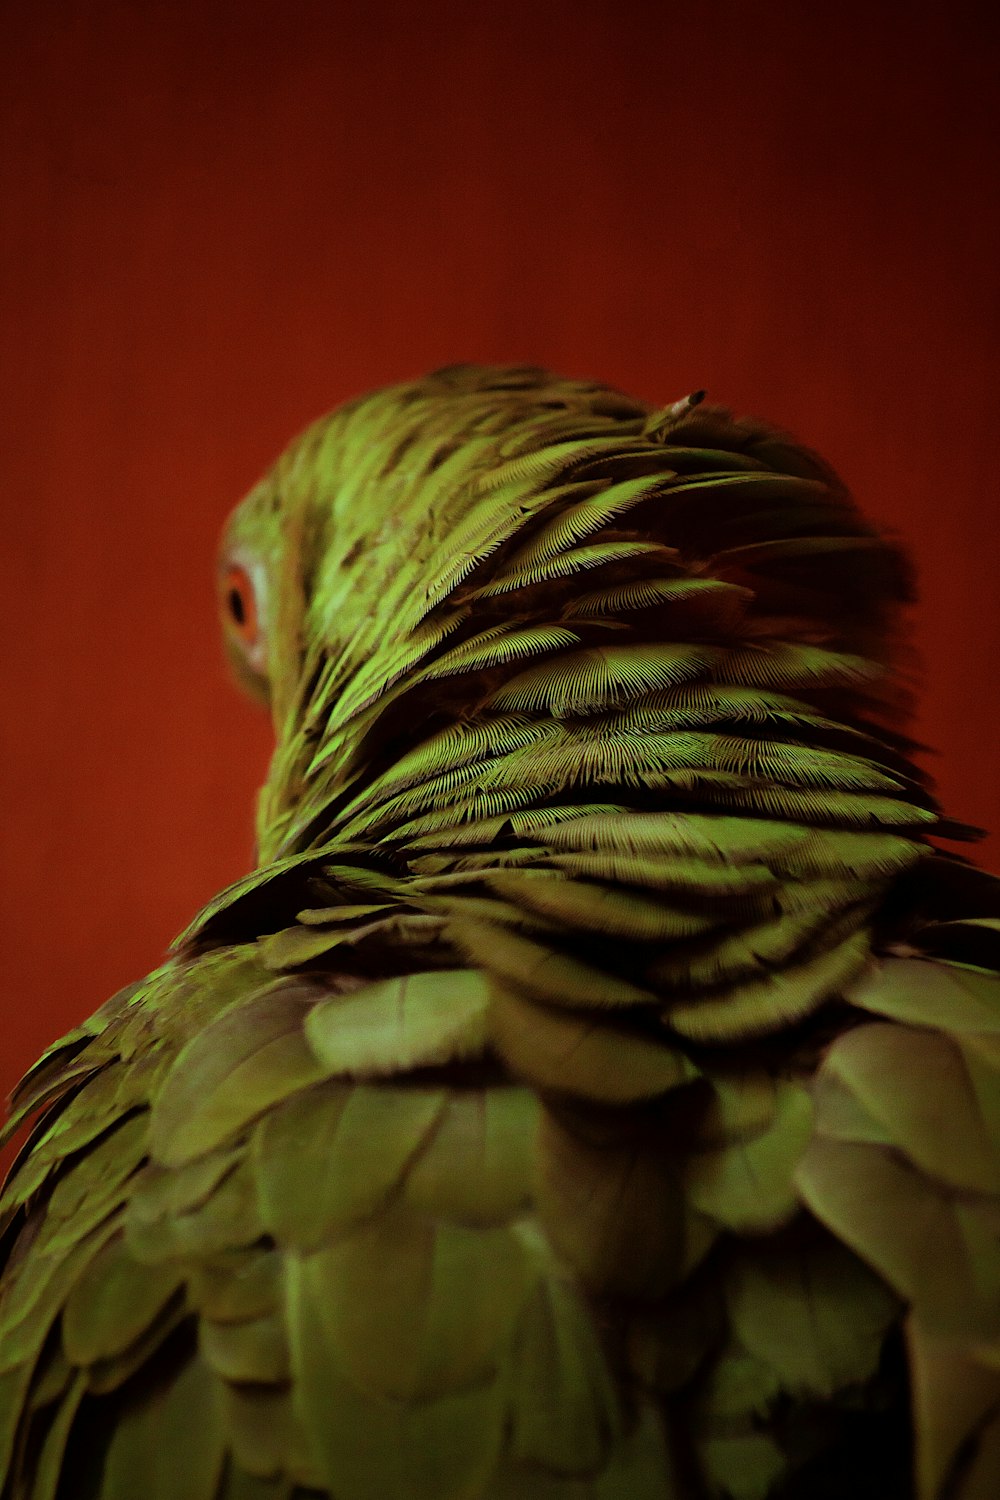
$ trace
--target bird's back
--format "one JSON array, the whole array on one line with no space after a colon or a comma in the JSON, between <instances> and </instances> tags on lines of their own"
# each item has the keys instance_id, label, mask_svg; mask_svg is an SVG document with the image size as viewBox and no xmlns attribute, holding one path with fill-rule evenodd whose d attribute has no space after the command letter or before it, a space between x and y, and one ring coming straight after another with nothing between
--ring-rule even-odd
<instances>
[{"instance_id":1,"label":"bird's back","mask_svg":"<svg viewBox=\"0 0 1000 1500\"><path fill-rule=\"evenodd\" d=\"M950 832L899 733L892 618L908 587L897 552L872 535L825 466L765 428L684 403L654 414L629 399L534 372L455 370L361 404L305 438L237 535L248 548L285 504L290 538L271 577L281 637L268 662L280 742L262 805L262 867L206 908L167 963L49 1051L19 1087L14 1124L34 1122L5 1194L0 1316L0 1464L3 1500L230 1500L316 1495L345 1500L835 1500L992 1500L1000 1487L1000 883L928 842ZM360 501L404 481L430 508L372 520ZM335 489L346 520L309 510L345 454L365 472ZM376 531L384 571L356 581L357 515ZM352 578L365 608L341 625Z\"/></svg>"}]
</instances>

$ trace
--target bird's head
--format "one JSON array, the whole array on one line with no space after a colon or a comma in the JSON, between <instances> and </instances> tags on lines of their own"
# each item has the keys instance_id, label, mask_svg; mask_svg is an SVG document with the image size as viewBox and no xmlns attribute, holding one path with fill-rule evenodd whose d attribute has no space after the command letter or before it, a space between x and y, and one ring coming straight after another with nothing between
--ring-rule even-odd
<instances>
[{"instance_id":1,"label":"bird's head","mask_svg":"<svg viewBox=\"0 0 1000 1500\"><path fill-rule=\"evenodd\" d=\"M683 401L659 410L596 383L566 380L537 369L457 366L350 402L304 431L229 518L219 557L219 600L227 649L241 683L272 707L277 747L258 813L258 839L265 860L301 852L326 838L332 811L425 738L491 709L491 694L535 661L557 665L568 651L613 640L795 640L880 661L909 582L898 552L875 536L823 462L760 423L735 421L723 410ZM603 510L601 497L618 485L623 503Z\"/></svg>"}]
</instances>

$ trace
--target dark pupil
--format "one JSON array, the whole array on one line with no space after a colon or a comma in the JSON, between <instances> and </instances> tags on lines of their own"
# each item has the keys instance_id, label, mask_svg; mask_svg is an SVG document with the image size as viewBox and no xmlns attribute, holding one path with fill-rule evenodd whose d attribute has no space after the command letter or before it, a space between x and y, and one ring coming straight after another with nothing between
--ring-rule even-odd
<instances>
[{"instance_id":1,"label":"dark pupil","mask_svg":"<svg viewBox=\"0 0 1000 1500\"><path fill-rule=\"evenodd\" d=\"M239 625L243 625L246 619L244 601L242 595L238 589L234 588L229 591L228 600L230 611L234 619Z\"/></svg>"}]
</instances>

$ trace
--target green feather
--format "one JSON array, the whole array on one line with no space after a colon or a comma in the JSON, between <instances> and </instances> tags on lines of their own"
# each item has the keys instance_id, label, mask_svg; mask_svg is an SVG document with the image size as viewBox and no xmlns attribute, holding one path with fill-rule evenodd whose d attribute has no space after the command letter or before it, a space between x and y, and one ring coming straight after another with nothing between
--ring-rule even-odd
<instances>
[{"instance_id":1,"label":"green feather","mask_svg":"<svg viewBox=\"0 0 1000 1500\"><path fill-rule=\"evenodd\" d=\"M996 1417L1000 1400L1000 1372L953 1342L930 1337L917 1319L910 1317L907 1329L908 1354L912 1372L916 1446L916 1477L919 1495L946 1495L957 1478L962 1481L961 1494L972 1500L988 1500L1000 1487L1000 1426Z\"/></svg>"},{"instance_id":2,"label":"green feather","mask_svg":"<svg viewBox=\"0 0 1000 1500\"><path fill-rule=\"evenodd\" d=\"M793 1177L812 1134L813 1108L807 1091L795 1083L780 1083L777 1089L774 1114L767 1128L748 1141L742 1139L698 1152L689 1157L683 1176L685 1192L691 1204L716 1225L742 1233L758 1233L787 1223L800 1207Z\"/></svg>"},{"instance_id":3,"label":"green feather","mask_svg":"<svg viewBox=\"0 0 1000 1500\"><path fill-rule=\"evenodd\" d=\"M86 1365L122 1352L140 1336L179 1288L181 1279L177 1271L169 1266L142 1267L128 1252L123 1237L115 1237L104 1244L74 1286L63 1309L62 1336L67 1356L74 1365Z\"/></svg>"},{"instance_id":4,"label":"green feather","mask_svg":"<svg viewBox=\"0 0 1000 1500\"><path fill-rule=\"evenodd\" d=\"M975 1091L958 1045L940 1032L883 1024L861 1026L838 1041L830 1056L823 1081L832 1080L848 1091L885 1132L885 1137L928 1175L967 1191L1000 1196L1000 1154L996 1140L987 1135ZM826 1128L820 1093L820 1129ZM1000 1070L994 1076L994 1090L1000 1085Z\"/></svg>"},{"instance_id":5,"label":"green feather","mask_svg":"<svg viewBox=\"0 0 1000 1500\"><path fill-rule=\"evenodd\" d=\"M692 1140L698 1147L728 1145L745 1142L772 1128L776 1116L779 1094L779 1081L770 1074L748 1068L745 1064L737 1069L714 1066L705 1075L711 1087L710 1095L701 1095L698 1117L692 1123Z\"/></svg>"},{"instance_id":6,"label":"green feather","mask_svg":"<svg viewBox=\"0 0 1000 1500\"><path fill-rule=\"evenodd\" d=\"M218 1323L206 1318L201 1321L199 1346L201 1357L212 1371L226 1381L236 1383L278 1383L286 1381L290 1374L290 1359L283 1321L274 1315L233 1323Z\"/></svg>"},{"instance_id":7,"label":"green feather","mask_svg":"<svg viewBox=\"0 0 1000 1500\"><path fill-rule=\"evenodd\" d=\"M526 657L532 657L579 643L579 636L562 625L547 625L515 630L497 627L473 637L450 650L411 678L414 684L432 681L462 672L487 669Z\"/></svg>"},{"instance_id":8,"label":"green feather","mask_svg":"<svg viewBox=\"0 0 1000 1500\"><path fill-rule=\"evenodd\" d=\"M485 1042L485 1020L489 988L481 975L469 969L406 975L377 982L347 995L334 997L313 1007L305 1021L305 1035L315 1055L331 1075L382 1077L418 1065L427 1066L481 1055Z\"/></svg>"},{"instance_id":9,"label":"green feather","mask_svg":"<svg viewBox=\"0 0 1000 1500\"><path fill-rule=\"evenodd\" d=\"M149 1495L151 1500L171 1500L182 1495L188 1500L215 1500L225 1459L226 1435L223 1428L222 1395L219 1383L201 1359L191 1359L173 1381L164 1401L159 1420L154 1462L145 1482L152 1487L140 1492Z\"/></svg>"},{"instance_id":10,"label":"green feather","mask_svg":"<svg viewBox=\"0 0 1000 1500\"><path fill-rule=\"evenodd\" d=\"M527 482L533 486L573 466L578 467L587 460L615 451L618 445L617 439L586 438L581 441L570 441L543 446L536 451L529 451L493 468L477 480L476 489L481 494L493 494L508 486L520 487Z\"/></svg>"},{"instance_id":11,"label":"green feather","mask_svg":"<svg viewBox=\"0 0 1000 1500\"><path fill-rule=\"evenodd\" d=\"M691 989L714 987L763 974L789 962L809 940L819 937L837 907L828 901L813 904L804 912L783 912L775 918L748 923L729 936L716 936L696 948L669 952L646 968L647 977L658 986ZM844 894L839 905L852 904L854 895Z\"/></svg>"},{"instance_id":12,"label":"green feather","mask_svg":"<svg viewBox=\"0 0 1000 1500\"><path fill-rule=\"evenodd\" d=\"M554 878L543 870L522 873L507 873L489 876L489 888L504 898L548 918L558 932L560 925L613 937L645 942L663 941L703 930L705 922L692 915L686 917L664 903L653 900L635 891L563 878Z\"/></svg>"},{"instance_id":13,"label":"green feather","mask_svg":"<svg viewBox=\"0 0 1000 1500\"><path fill-rule=\"evenodd\" d=\"M548 712L558 718L573 714L592 713L698 677L715 662L718 652L707 646L644 644L600 647L566 655L523 672L492 694L487 706L512 711Z\"/></svg>"},{"instance_id":14,"label":"green feather","mask_svg":"<svg viewBox=\"0 0 1000 1500\"><path fill-rule=\"evenodd\" d=\"M259 1208L252 1179L245 1158L241 1156L235 1166L230 1166L216 1185L198 1205L180 1214L144 1217L140 1212L131 1212L126 1220L126 1243L136 1258L148 1264L171 1259L184 1262L223 1255L256 1244L262 1233Z\"/></svg>"},{"instance_id":15,"label":"green feather","mask_svg":"<svg viewBox=\"0 0 1000 1500\"><path fill-rule=\"evenodd\" d=\"M698 1445L705 1478L712 1493L727 1496L731 1500L767 1500L787 1466L787 1457L778 1443L767 1432L715 1435L708 1437Z\"/></svg>"},{"instance_id":16,"label":"green feather","mask_svg":"<svg viewBox=\"0 0 1000 1500\"><path fill-rule=\"evenodd\" d=\"M680 607L681 614L694 605L706 619L717 618L721 627L731 627L740 614L743 603L750 595L748 590L713 578L683 577L641 578L623 585L591 592L574 601L573 613L583 616L608 614L613 616L623 611L668 605L673 612Z\"/></svg>"},{"instance_id":17,"label":"green feather","mask_svg":"<svg viewBox=\"0 0 1000 1500\"><path fill-rule=\"evenodd\" d=\"M304 1441L293 1416L290 1389L286 1386L244 1384L240 1386L225 1385L223 1393L225 1430L231 1447L233 1464L260 1480L274 1480L290 1470L298 1476L315 1478L305 1451Z\"/></svg>"},{"instance_id":18,"label":"green feather","mask_svg":"<svg viewBox=\"0 0 1000 1500\"><path fill-rule=\"evenodd\" d=\"M866 658L804 643L780 641L764 645L748 644L728 653L718 672L722 680L735 685L769 688L808 688L840 686L860 687L877 681L884 674L878 664Z\"/></svg>"},{"instance_id":19,"label":"green feather","mask_svg":"<svg viewBox=\"0 0 1000 1500\"><path fill-rule=\"evenodd\" d=\"M506 1223L529 1211L532 1197L534 1160L539 1108L536 1097L528 1090L506 1086L482 1091L466 1090L451 1097L433 1137L406 1174L405 1201L424 1214L462 1224L487 1226Z\"/></svg>"},{"instance_id":20,"label":"green feather","mask_svg":"<svg viewBox=\"0 0 1000 1500\"><path fill-rule=\"evenodd\" d=\"M226 1014L192 1039L180 1052L159 1093L152 1113L150 1136L153 1156L167 1166L179 1166L211 1151L271 1105L325 1076L323 1066L308 1048L302 1030L310 1003L320 998L322 991L292 982L274 986Z\"/></svg>"},{"instance_id":21,"label":"green feather","mask_svg":"<svg viewBox=\"0 0 1000 1500\"><path fill-rule=\"evenodd\" d=\"M0 1373L6 1373L25 1363L30 1366L38 1357L50 1329L75 1283L105 1243L119 1233L120 1213L106 1220L71 1246L61 1247L58 1253L46 1257L42 1249L31 1259L24 1261L7 1280L0 1324Z\"/></svg>"},{"instance_id":22,"label":"green feather","mask_svg":"<svg viewBox=\"0 0 1000 1500\"><path fill-rule=\"evenodd\" d=\"M584 1132L574 1131L572 1114L564 1123L549 1112L543 1119L539 1151L538 1211L555 1251L587 1289L632 1300L655 1301L671 1289L711 1246L713 1233L686 1212L680 1181L662 1142L649 1134L620 1142L588 1139Z\"/></svg>"},{"instance_id":23,"label":"green feather","mask_svg":"<svg viewBox=\"0 0 1000 1500\"><path fill-rule=\"evenodd\" d=\"M162 1405L162 1391L157 1391L140 1396L126 1407L116 1423L105 1460L99 1500L133 1500L136 1495L148 1491L150 1477L156 1470L156 1454L159 1449L159 1428Z\"/></svg>"},{"instance_id":24,"label":"green feather","mask_svg":"<svg viewBox=\"0 0 1000 1500\"><path fill-rule=\"evenodd\" d=\"M605 488L595 495L586 497L567 506L510 559L509 565L514 572L536 567L559 555L622 514L662 493L672 477L668 474L660 474L650 478L645 476Z\"/></svg>"},{"instance_id":25,"label":"green feather","mask_svg":"<svg viewBox=\"0 0 1000 1500\"><path fill-rule=\"evenodd\" d=\"M671 441L669 445L669 458L671 466L678 474L699 473L704 478L714 475L730 474L735 471L766 473L769 465L748 454L732 449L699 447L688 445L682 441L675 443Z\"/></svg>"},{"instance_id":26,"label":"green feather","mask_svg":"<svg viewBox=\"0 0 1000 1500\"><path fill-rule=\"evenodd\" d=\"M714 567L744 569L787 559L842 552L856 553L885 550L882 538L871 536L807 536L803 537L780 538L728 548L714 555L711 561Z\"/></svg>"},{"instance_id":27,"label":"green feather","mask_svg":"<svg viewBox=\"0 0 1000 1500\"><path fill-rule=\"evenodd\" d=\"M264 1228L281 1243L309 1250L318 1249L337 1231L374 1213L397 1187L407 1165L438 1124L447 1097L441 1090L337 1085L329 1084L294 1097L263 1119L254 1134L253 1165Z\"/></svg>"},{"instance_id":28,"label":"green feather","mask_svg":"<svg viewBox=\"0 0 1000 1500\"><path fill-rule=\"evenodd\" d=\"M1000 1338L1000 1243L996 1240L996 1206L988 1201L962 1202L953 1191L926 1178L901 1155L876 1144L844 1142L818 1135L806 1151L795 1178L806 1205L825 1225L884 1277L900 1296L912 1304L922 1326L937 1337L978 1345Z\"/></svg>"},{"instance_id":29,"label":"green feather","mask_svg":"<svg viewBox=\"0 0 1000 1500\"><path fill-rule=\"evenodd\" d=\"M770 1034L809 1015L830 998L840 995L865 963L871 942L867 931L861 931L819 955L716 994L670 1005L664 1015L669 1027L682 1036L701 1042L729 1041Z\"/></svg>"},{"instance_id":30,"label":"green feather","mask_svg":"<svg viewBox=\"0 0 1000 1500\"><path fill-rule=\"evenodd\" d=\"M387 661L382 659L366 673L359 674L352 681L350 695L340 694L337 715L343 720L359 715L376 702L384 698L389 689L409 672L465 622L470 611L462 608L424 624L411 638L400 645L395 655ZM304 718L305 726L323 721L331 708L331 690L321 691L325 684L320 684L313 697L308 714ZM335 752L336 742L328 742L312 761L306 774L314 774Z\"/></svg>"},{"instance_id":31,"label":"green feather","mask_svg":"<svg viewBox=\"0 0 1000 1500\"><path fill-rule=\"evenodd\" d=\"M34 1479L29 1492L30 1500L55 1500L61 1474L65 1472L64 1461L67 1443L80 1405L85 1395L87 1384L85 1372L78 1371L69 1390L64 1396L46 1431L36 1463Z\"/></svg>"},{"instance_id":32,"label":"green feather","mask_svg":"<svg viewBox=\"0 0 1000 1500\"><path fill-rule=\"evenodd\" d=\"M719 904L715 912L702 911L686 920L682 917L683 929L678 935L686 935L723 921L721 902L750 900L754 907L779 885L777 879L766 866L755 864L736 866L703 863L697 860L670 857L662 858L640 853L633 855L602 850L589 853L566 852L551 856L552 867L570 874L662 891L680 903L712 897Z\"/></svg>"},{"instance_id":33,"label":"green feather","mask_svg":"<svg viewBox=\"0 0 1000 1500\"><path fill-rule=\"evenodd\" d=\"M279 1252L273 1247L259 1249L252 1247L226 1251L187 1269L186 1282L187 1299L190 1305L211 1320L223 1323L246 1321L275 1311L281 1300L281 1266Z\"/></svg>"},{"instance_id":34,"label":"green feather","mask_svg":"<svg viewBox=\"0 0 1000 1500\"><path fill-rule=\"evenodd\" d=\"M899 1302L873 1272L837 1242L824 1239L814 1243L778 1245L753 1243L743 1246L726 1281L726 1300L732 1332L746 1350L774 1374L778 1390L826 1398L845 1388L861 1386L876 1373L884 1340L899 1311Z\"/></svg>"},{"instance_id":35,"label":"green feather","mask_svg":"<svg viewBox=\"0 0 1000 1500\"><path fill-rule=\"evenodd\" d=\"M422 743L396 761L384 775L370 782L363 792L343 809L341 817L346 818L359 809L371 805L408 786L414 785L451 768L479 760L497 758L544 741L552 734L548 726L532 723L519 716L456 723Z\"/></svg>"},{"instance_id":36,"label":"green feather","mask_svg":"<svg viewBox=\"0 0 1000 1500\"><path fill-rule=\"evenodd\" d=\"M609 1376L594 1326L578 1294L560 1277L550 1277L538 1283L524 1309L512 1353L514 1369L510 1455L522 1463L561 1475L593 1472L603 1464L623 1428L619 1399ZM527 1473L522 1473L521 1484L529 1482Z\"/></svg>"},{"instance_id":37,"label":"green feather","mask_svg":"<svg viewBox=\"0 0 1000 1500\"><path fill-rule=\"evenodd\" d=\"M490 1014L490 1034L494 1047L515 1074L542 1089L616 1105L631 1103L661 1095L698 1076L696 1067L681 1052L661 1042L593 1018L557 1011L498 988Z\"/></svg>"},{"instance_id":38,"label":"green feather","mask_svg":"<svg viewBox=\"0 0 1000 1500\"><path fill-rule=\"evenodd\" d=\"M620 976L598 969L520 934L461 919L451 925L451 937L467 954L477 953L490 972L504 982L554 1004L575 1006L624 1007L655 1003L655 995Z\"/></svg>"},{"instance_id":39,"label":"green feather","mask_svg":"<svg viewBox=\"0 0 1000 1500\"><path fill-rule=\"evenodd\" d=\"M394 1500L448 1500L479 1491L496 1462L502 1440L505 1400L495 1369L499 1352L508 1341L529 1284L529 1258L509 1231L428 1225L400 1213L387 1215L331 1248L292 1262L290 1280L297 1408L307 1430L315 1457L332 1490L350 1500L376 1492Z\"/></svg>"},{"instance_id":40,"label":"green feather","mask_svg":"<svg viewBox=\"0 0 1000 1500\"><path fill-rule=\"evenodd\" d=\"M573 547L569 550L545 557L531 564L524 563L515 571L503 573L493 582L477 590L467 597L475 599L487 599L505 595L513 591L568 577L578 572L642 558L655 558L661 564L671 562L675 555L673 550L653 542L616 540ZM587 614L593 611L579 610Z\"/></svg>"},{"instance_id":41,"label":"green feather","mask_svg":"<svg viewBox=\"0 0 1000 1500\"><path fill-rule=\"evenodd\" d=\"M995 1033L1000 1031L1000 974L954 964L931 963L925 960L889 958L868 968L859 982L850 989L848 999L860 1008L902 1023L944 1027L958 1033L972 1032Z\"/></svg>"}]
</instances>

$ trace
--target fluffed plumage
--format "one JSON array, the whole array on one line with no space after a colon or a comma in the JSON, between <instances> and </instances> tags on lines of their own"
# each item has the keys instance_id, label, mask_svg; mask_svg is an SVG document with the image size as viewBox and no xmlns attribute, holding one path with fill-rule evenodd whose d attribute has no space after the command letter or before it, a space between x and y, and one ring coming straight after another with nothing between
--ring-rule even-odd
<instances>
[{"instance_id":1,"label":"fluffed plumage","mask_svg":"<svg viewBox=\"0 0 1000 1500\"><path fill-rule=\"evenodd\" d=\"M271 705L278 743L258 808L259 867L201 912L165 963L51 1048L17 1088L10 1131L31 1127L5 1190L0 1322L0 1468L3 1500L256 1500L328 1495L340 1500L834 1500L996 1500L1000 1473L1000 883L931 842L963 831L944 820L900 730L908 703L897 619L911 587L899 550L874 534L828 467L779 433L690 399L658 411L612 390L535 371L459 366L351 403L305 432L234 514L223 545L220 594L236 673Z\"/></svg>"}]
</instances>

